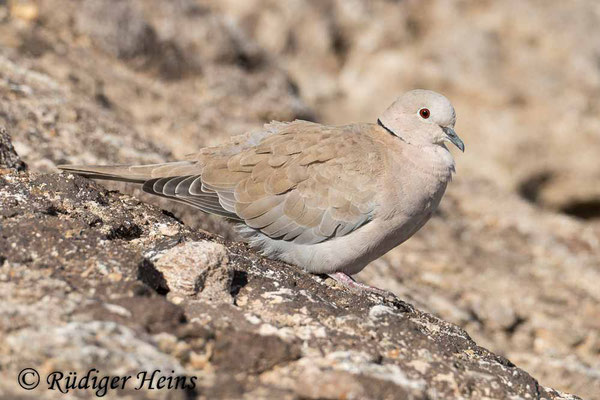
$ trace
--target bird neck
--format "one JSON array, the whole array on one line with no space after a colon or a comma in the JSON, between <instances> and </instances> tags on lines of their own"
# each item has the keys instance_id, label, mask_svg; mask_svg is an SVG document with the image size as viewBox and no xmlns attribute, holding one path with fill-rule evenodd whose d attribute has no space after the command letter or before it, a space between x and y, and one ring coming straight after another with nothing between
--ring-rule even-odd
<instances>
[{"instance_id":1,"label":"bird neck","mask_svg":"<svg viewBox=\"0 0 600 400\"><path fill-rule=\"evenodd\" d=\"M406 143L403 150L404 159L408 161L414 168L428 175L432 175L437 179L444 182L451 180L452 175L455 171L455 162L450 152L444 144L423 145Z\"/></svg>"},{"instance_id":2,"label":"bird neck","mask_svg":"<svg viewBox=\"0 0 600 400\"><path fill-rule=\"evenodd\" d=\"M433 175L438 181L449 181L452 174L455 170L454 160L450 152L444 144L425 144L411 141L390 131L382 124L378 122L378 129L375 130L376 134L376 140L380 141L388 153L390 162L390 167L394 170L403 171L409 163L410 167L428 175Z\"/></svg>"},{"instance_id":3,"label":"bird neck","mask_svg":"<svg viewBox=\"0 0 600 400\"><path fill-rule=\"evenodd\" d=\"M381 119L378 118L377 120L377 124L381 127L387 132L391 135L395 137L401 139L399 140L405 141L402 137L395 133L387 127L382 123Z\"/></svg>"}]
</instances>

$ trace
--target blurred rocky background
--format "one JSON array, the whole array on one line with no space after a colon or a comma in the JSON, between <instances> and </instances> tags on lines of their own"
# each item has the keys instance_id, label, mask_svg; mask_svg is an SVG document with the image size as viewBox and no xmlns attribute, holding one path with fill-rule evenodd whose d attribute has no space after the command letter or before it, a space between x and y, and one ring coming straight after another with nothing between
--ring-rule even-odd
<instances>
[{"instance_id":1,"label":"blurred rocky background","mask_svg":"<svg viewBox=\"0 0 600 400\"><path fill-rule=\"evenodd\" d=\"M419 308L465 328L477 343L507 358L536 377L541 384L590 399L600 399L600 121L600 4L593 0L558 1L510 0L499 2L472 0L173 0L169 1L147 0L0 0L0 125L11 133L14 147L32 172L56 172L56 163L150 162L171 160L273 120L308 119L337 124L373 120L399 93L419 86L442 92L452 100L458 113L457 130L467 145L465 154L455 154L458 172L436 217L411 240L367 268L358 278L391 291ZM233 238L227 224L185 208L141 197L171 211L189 225ZM110 187L137 194L134 189L120 185Z\"/></svg>"}]
</instances>

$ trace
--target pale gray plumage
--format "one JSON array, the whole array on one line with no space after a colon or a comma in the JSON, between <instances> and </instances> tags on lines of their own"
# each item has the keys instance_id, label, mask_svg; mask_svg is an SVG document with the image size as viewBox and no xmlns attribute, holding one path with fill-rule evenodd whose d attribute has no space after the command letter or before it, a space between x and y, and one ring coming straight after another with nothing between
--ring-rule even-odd
<instances>
[{"instance_id":1,"label":"pale gray plumage","mask_svg":"<svg viewBox=\"0 0 600 400\"><path fill-rule=\"evenodd\" d=\"M334 127L299 120L289 123L271 122L261 131L235 137L228 144L203 149L184 161L142 166L119 165L111 166L60 166L64 170L99 179L119 180L140 183L146 192L182 202L209 213L220 215L238 222L243 236L267 256L295 264L313 273L357 273L368 263L409 238L428 220L438 205L454 170L454 160L443 142L450 141L464 151L464 146L454 131L455 114L451 104L444 96L431 91L415 90L402 96L386 110L376 124L358 124Z\"/></svg>"}]
</instances>

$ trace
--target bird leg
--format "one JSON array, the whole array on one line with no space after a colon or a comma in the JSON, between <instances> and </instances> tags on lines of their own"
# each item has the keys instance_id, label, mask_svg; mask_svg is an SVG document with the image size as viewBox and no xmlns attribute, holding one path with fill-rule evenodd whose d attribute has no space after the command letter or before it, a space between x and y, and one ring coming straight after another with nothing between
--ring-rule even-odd
<instances>
[{"instance_id":1,"label":"bird leg","mask_svg":"<svg viewBox=\"0 0 600 400\"><path fill-rule=\"evenodd\" d=\"M352 290L360 291L364 291L377 294L386 297L393 295L391 292L368 285L357 281L349 275L343 272L336 272L327 275L342 285Z\"/></svg>"}]
</instances>

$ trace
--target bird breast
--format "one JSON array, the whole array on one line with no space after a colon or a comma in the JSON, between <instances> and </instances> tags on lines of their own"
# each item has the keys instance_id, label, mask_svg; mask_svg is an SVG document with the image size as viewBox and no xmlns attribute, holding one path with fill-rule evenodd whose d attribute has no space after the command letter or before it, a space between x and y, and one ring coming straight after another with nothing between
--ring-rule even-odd
<instances>
[{"instance_id":1,"label":"bird breast","mask_svg":"<svg viewBox=\"0 0 600 400\"><path fill-rule=\"evenodd\" d=\"M454 169L454 162L448 150L439 146L431 146L431 148L423 148L418 151L403 149L392 149L388 158L386 170L390 172L380 191L380 203L379 216L386 220L395 220L398 225L407 223L414 218L424 216L427 220L437 207L445 191ZM404 146L413 146L406 143Z\"/></svg>"}]
</instances>

